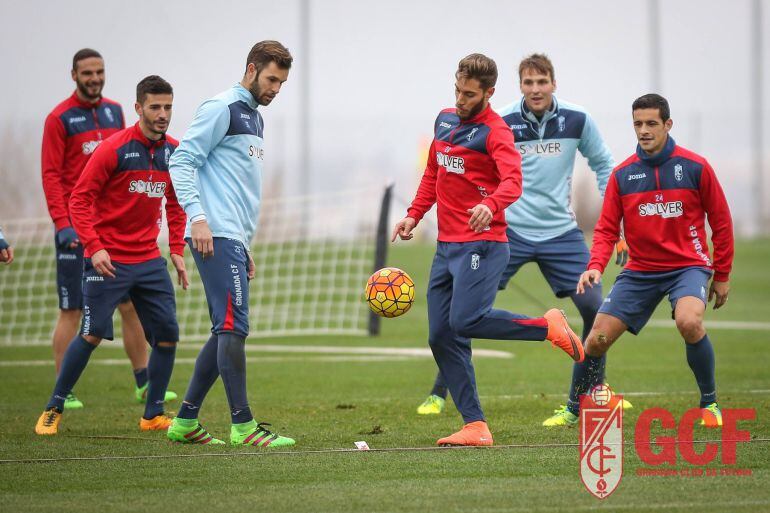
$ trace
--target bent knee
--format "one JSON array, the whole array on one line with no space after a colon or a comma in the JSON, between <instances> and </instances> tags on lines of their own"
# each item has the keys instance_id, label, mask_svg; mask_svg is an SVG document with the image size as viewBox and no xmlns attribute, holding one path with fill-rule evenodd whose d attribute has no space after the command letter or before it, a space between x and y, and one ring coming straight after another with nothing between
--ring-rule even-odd
<instances>
[{"instance_id":1,"label":"bent knee","mask_svg":"<svg viewBox=\"0 0 770 513\"><path fill-rule=\"evenodd\" d=\"M676 321L676 327L687 343L695 343L701 339L705 333L705 328L704 330L702 319L693 316L689 316L684 318L678 318Z\"/></svg>"},{"instance_id":2,"label":"bent knee","mask_svg":"<svg viewBox=\"0 0 770 513\"><path fill-rule=\"evenodd\" d=\"M614 341L602 330L594 328L585 343L585 350L587 354L593 357L601 357L607 352Z\"/></svg>"},{"instance_id":3,"label":"bent knee","mask_svg":"<svg viewBox=\"0 0 770 513\"><path fill-rule=\"evenodd\" d=\"M91 335L82 335L82 338L91 345L98 346L102 340L102 338Z\"/></svg>"}]
</instances>

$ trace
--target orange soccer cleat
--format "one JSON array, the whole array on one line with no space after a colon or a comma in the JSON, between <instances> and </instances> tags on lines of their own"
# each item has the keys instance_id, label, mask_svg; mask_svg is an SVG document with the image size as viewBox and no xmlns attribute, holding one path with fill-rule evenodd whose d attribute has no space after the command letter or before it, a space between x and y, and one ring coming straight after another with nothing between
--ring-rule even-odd
<instances>
[{"instance_id":1,"label":"orange soccer cleat","mask_svg":"<svg viewBox=\"0 0 770 513\"><path fill-rule=\"evenodd\" d=\"M566 352L571 358L577 362L582 362L584 359L584 350L583 345L580 339L570 327L563 311L554 308L547 311L543 316L548 322L548 331L546 339L550 341L554 347L558 347Z\"/></svg>"},{"instance_id":2,"label":"orange soccer cleat","mask_svg":"<svg viewBox=\"0 0 770 513\"><path fill-rule=\"evenodd\" d=\"M149 419L141 418L139 425L141 431L164 431L168 429L172 422L172 419L162 414Z\"/></svg>"},{"instance_id":3,"label":"orange soccer cleat","mask_svg":"<svg viewBox=\"0 0 770 513\"><path fill-rule=\"evenodd\" d=\"M447 437L442 438L437 441L437 445L442 446L489 446L493 445L493 438L486 422L482 421L476 421L465 424L461 430Z\"/></svg>"}]
</instances>

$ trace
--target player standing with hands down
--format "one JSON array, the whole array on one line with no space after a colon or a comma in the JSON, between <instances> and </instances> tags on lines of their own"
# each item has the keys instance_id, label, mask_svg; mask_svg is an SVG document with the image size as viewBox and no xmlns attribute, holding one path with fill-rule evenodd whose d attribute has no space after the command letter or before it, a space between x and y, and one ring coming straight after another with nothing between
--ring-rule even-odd
<instances>
[{"instance_id":1,"label":"player standing with hands down","mask_svg":"<svg viewBox=\"0 0 770 513\"><path fill-rule=\"evenodd\" d=\"M549 340L577 361L583 361L583 346L577 335L570 329L562 312L553 308L540 318L532 318L492 308L501 275L509 260L504 210L521 196L521 157L516 149L511 131L489 104L497 79L497 67L493 60L481 54L472 54L459 61L455 85L456 107L443 110L436 119L427 165L415 198L407 212L407 216L396 224L392 238L411 239L414 228L432 206L437 204L439 230L437 248L432 267L428 290L429 343L437 363L465 423L460 431L437 441L437 445L493 445L493 440L479 401L471 357L471 338L514 340Z\"/></svg>"},{"instance_id":2,"label":"player standing with hands down","mask_svg":"<svg viewBox=\"0 0 770 513\"><path fill-rule=\"evenodd\" d=\"M105 65L101 54L93 49L86 48L78 51L73 58L71 76L76 85L76 91L54 108L45 121L42 145L42 181L48 209L55 228L57 291L59 298L59 314L53 334L53 349L57 375L60 371L64 354L70 342L77 333L81 320L83 304L82 292L83 282L83 247L70 219L69 200L73 188L96 149L106 139L124 128L124 114L119 104L102 96L105 79ZM146 400L148 355L142 328L133 305L126 295L118 306L122 318L123 344L132 366L136 383L135 396L139 402ZM64 403L65 410L83 408L83 403L71 392ZM173 400L177 395L168 391L166 399Z\"/></svg>"},{"instance_id":3,"label":"player standing with hands down","mask_svg":"<svg viewBox=\"0 0 770 513\"><path fill-rule=\"evenodd\" d=\"M140 119L134 126L120 131L99 145L74 187L69 204L70 217L84 247L86 259L83 286L84 316L80 333L69 344L50 401L34 428L38 435L53 435L57 433L65 400L87 365L93 351L104 338L113 339L112 316L120 301L128 294L135 306L146 337L153 349L148 364L149 384L144 414L139 423L141 431L166 430L172 421L163 412L164 398L173 368L177 343L179 339L174 288L157 244L161 224L162 202L165 197L169 231L170 258L177 271L179 284L187 288L188 280L183 257L185 216L175 197L168 170L168 161L178 142L165 135L172 115L173 90L170 84L158 76L148 76L137 84L135 109Z\"/></svg>"},{"instance_id":4,"label":"player standing with hands down","mask_svg":"<svg viewBox=\"0 0 770 513\"><path fill-rule=\"evenodd\" d=\"M278 447L294 445L294 440L271 432L254 420L247 400L245 340L249 333L248 312L249 303L248 282L254 275L254 263L249 253L249 246L255 232L261 201L261 178L263 163L263 122L257 106L269 106L287 79L293 59L288 50L278 41L262 41L254 46L248 54L244 76L239 84L201 104L171 163L171 174L179 199L189 218L186 235L204 286L212 323L211 336L200 352L181 408L168 432L169 439L183 443L220 444L225 443L214 438L199 424L198 417L203 400L218 376L222 377L231 413L230 444Z\"/></svg>"},{"instance_id":5,"label":"player standing with hands down","mask_svg":"<svg viewBox=\"0 0 770 513\"><path fill-rule=\"evenodd\" d=\"M586 378L578 384L579 393L584 394L597 384L597 370L602 357L623 332L639 333L663 298L668 295L676 325L686 344L686 357L701 393L702 424L710 427L722 425L722 414L717 404L714 349L703 325L703 317L707 302L715 298L714 309L720 308L727 302L734 247L730 210L714 170L704 158L677 145L669 133L673 125L667 100L656 94L647 94L635 100L632 106L633 124L638 141L637 152L616 168L607 186L602 211L594 232L591 259L577 286L577 293L584 293L599 282L623 223L631 261L619 275L600 309L586 343ZM705 225L706 217L711 228L714 258L709 255Z\"/></svg>"}]
</instances>

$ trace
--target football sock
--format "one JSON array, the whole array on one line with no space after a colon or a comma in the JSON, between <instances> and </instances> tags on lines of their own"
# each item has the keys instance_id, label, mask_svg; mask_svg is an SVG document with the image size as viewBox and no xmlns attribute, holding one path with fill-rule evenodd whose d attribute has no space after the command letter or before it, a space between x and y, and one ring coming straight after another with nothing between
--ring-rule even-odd
<instances>
[{"instance_id":1,"label":"football sock","mask_svg":"<svg viewBox=\"0 0 770 513\"><path fill-rule=\"evenodd\" d=\"M446 399L448 391L447 386L440 371L437 374L437 375L432 389L430 395L434 395Z\"/></svg>"},{"instance_id":2,"label":"football sock","mask_svg":"<svg viewBox=\"0 0 770 513\"><path fill-rule=\"evenodd\" d=\"M87 365L91 354L97 346L88 343L79 333L73 339L69 345L64 355L60 371L56 381L53 393L46 408L47 409L54 407L63 412L65 399L76 383Z\"/></svg>"},{"instance_id":3,"label":"football sock","mask_svg":"<svg viewBox=\"0 0 770 513\"><path fill-rule=\"evenodd\" d=\"M580 395L586 394L593 387L603 382L604 370L606 359L606 354L600 357L595 357L591 356L586 353L584 362L573 364L573 372L567 408L571 413L577 415L579 411L579 403Z\"/></svg>"},{"instance_id":4,"label":"football sock","mask_svg":"<svg viewBox=\"0 0 770 513\"><path fill-rule=\"evenodd\" d=\"M701 393L700 407L703 408L709 404L717 401L715 381L715 357L713 347L707 334L702 339L694 344L686 344L686 353L688 363L696 379L696 381Z\"/></svg>"},{"instance_id":5,"label":"football sock","mask_svg":"<svg viewBox=\"0 0 770 513\"><path fill-rule=\"evenodd\" d=\"M181 406L177 417L183 419L197 419L200 408L205 397L219 375L217 360L218 336L213 333L201 350L196 360L194 370L186 394L184 401Z\"/></svg>"},{"instance_id":6,"label":"football sock","mask_svg":"<svg viewBox=\"0 0 770 513\"><path fill-rule=\"evenodd\" d=\"M582 342L587 339L598 311L602 303L602 289L600 283L591 288L587 288L583 294L579 294L575 293L570 296L581 316L583 321Z\"/></svg>"},{"instance_id":7,"label":"football sock","mask_svg":"<svg viewBox=\"0 0 770 513\"><path fill-rule=\"evenodd\" d=\"M245 337L232 333L221 333L218 338L217 362L220 375L222 379L231 411L232 424L241 424L253 420L247 399L246 378Z\"/></svg>"},{"instance_id":8,"label":"football sock","mask_svg":"<svg viewBox=\"0 0 770 513\"><path fill-rule=\"evenodd\" d=\"M176 343L172 346L164 346L156 345L152 350L149 360L147 371L149 382L145 409L144 418L149 420L159 415L163 414L165 394L170 380L174 364L176 348Z\"/></svg>"},{"instance_id":9,"label":"football sock","mask_svg":"<svg viewBox=\"0 0 770 513\"><path fill-rule=\"evenodd\" d=\"M148 381L148 372L146 366L145 368L134 370L134 375L136 383L137 388L142 388Z\"/></svg>"}]
</instances>

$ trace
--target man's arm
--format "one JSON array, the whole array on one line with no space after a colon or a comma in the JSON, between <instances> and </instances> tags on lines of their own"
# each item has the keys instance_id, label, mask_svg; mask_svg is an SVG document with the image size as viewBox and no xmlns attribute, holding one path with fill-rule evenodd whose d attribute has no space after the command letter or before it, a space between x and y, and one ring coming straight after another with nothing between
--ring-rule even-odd
<instances>
[{"instance_id":1,"label":"man's arm","mask_svg":"<svg viewBox=\"0 0 770 513\"><path fill-rule=\"evenodd\" d=\"M436 187L438 168L435 153L435 139L429 149L426 167L414 199L407 211L407 217L411 217L415 222L415 226L432 207L436 201Z\"/></svg>"},{"instance_id":2,"label":"man's arm","mask_svg":"<svg viewBox=\"0 0 770 513\"><path fill-rule=\"evenodd\" d=\"M522 193L522 172L521 165L522 161L520 153L516 150L514 137L510 130L506 127L491 130L487 139L487 151L496 164L500 177L500 183L494 193L484 198L481 203L487 206L493 215L506 208L520 197Z\"/></svg>"},{"instance_id":3,"label":"man's arm","mask_svg":"<svg viewBox=\"0 0 770 513\"><path fill-rule=\"evenodd\" d=\"M112 175L117 165L117 156L114 150L103 142L94 152L86 165L71 194L69 205L70 215L74 227L82 244L91 255L105 248L95 228L94 211L93 206Z\"/></svg>"},{"instance_id":4,"label":"man's arm","mask_svg":"<svg viewBox=\"0 0 770 513\"><path fill-rule=\"evenodd\" d=\"M169 169L175 192L179 203L193 223L206 217L200 201L200 195L196 185L195 175L198 169L203 166L210 152L219 144L226 134L230 121L230 115L228 107L221 100L208 100L199 107L191 124L177 148L173 153L170 160Z\"/></svg>"},{"instance_id":5,"label":"man's arm","mask_svg":"<svg viewBox=\"0 0 770 513\"><path fill-rule=\"evenodd\" d=\"M183 256L185 247L184 234L187 220L185 212L181 207L176 196L173 184L168 184L171 186L166 189L166 203L165 207L169 232L169 241L170 253Z\"/></svg>"},{"instance_id":6,"label":"man's arm","mask_svg":"<svg viewBox=\"0 0 770 513\"><path fill-rule=\"evenodd\" d=\"M732 268L734 253L734 240L731 213L723 191L712 167L706 162L703 169L700 182L701 204L703 209L707 215L708 222L712 231L711 239L714 250L714 281L721 282L727 282Z\"/></svg>"},{"instance_id":7,"label":"man's arm","mask_svg":"<svg viewBox=\"0 0 770 513\"><path fill-rule=\"evenodd\" d=\"M587 267L588 271L594 269L603 273L617 241L620 236L620 225L623 214L622 204L618 188L616 176L612 175L609 179L604 198L601 214L594 230L590 261Z\"/></svg>"},{"instance_id":8,"label":"man's arm","mask_svg":"<svg viewBox=\"0 0 770 513\"><path fill-rule=\"evenodd\" d=\"M65 201L65 196L61 181L61 174L63 165L66 142L66 134L64 126L59 118L51 114L47 117L45 122L42 142L41 163L43 188L49 212L57 231L71 226L69 216L68 206Z\"/></svg>"},{"instance_id":9,"label":"man's arm","mask_svg":"<svg viewBox=\"0 0 770 513\"><path fill-rule=\"evenodd\" d=\"M615 164L612 154L602 138L600 133L595 123L589 114L586 112L586 118L582 134L578 145L578 149L583 156L588 160L589 167L597 176L597 184L601 195L604 196L608 181Z\"/></svg>"}]
</instances>

